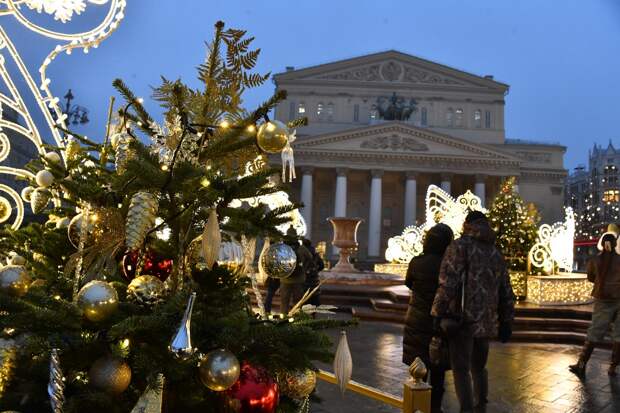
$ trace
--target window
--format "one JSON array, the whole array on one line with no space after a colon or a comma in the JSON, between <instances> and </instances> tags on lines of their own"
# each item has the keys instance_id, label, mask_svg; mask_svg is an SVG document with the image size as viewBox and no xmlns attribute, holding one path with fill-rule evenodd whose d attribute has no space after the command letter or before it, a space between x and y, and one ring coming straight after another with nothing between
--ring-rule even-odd
<instances>
[{"instance_id":1,"label":"window","mask_svg":"<svg viewBox=\"0 0 620 413\"><path fill-rule=\"evenodd\" d=\"M476 109L474 113L474 124L475 128L481 128L482 126L481 111L480 109Z\"/></svg>"},{"instance_id":2,"label":"window","mask_svg":"<svg viewBox=\"0 0 620 413\"><path fill-rule=\"evenodd\" d=\"M306 114L305 104L304 102L300 102L298 106L297 112L298 116L302 117L307 115Z\"/></svg>"},{"instance_id":3,"label":"window","mask_svg":"<svg viewBox=\"0 0 620 413\"><path fill-rule=\"evenodd\" d=\"M295 102L291 101L289 105L289 120L295 119L296 117L295 109L296 105Z\"/></svg>"},{"instance_id":4,"label":"window","mask_svg":"<svg viewBox=\"0 0 620 413\"><path fill-rule=\"evenodd\" d=\"M463 109L459 108L457 110L456 108L455 115L456 127L462 127L463 125Z\"/></svg>"},{"instance_id":5,"label":"window","mask_svg":"<svg viewBox=\"0 0 620 413\"><path fill-rule=\"evenodd\" d=\"M325 114L325 108L323 103L321 102L320 101L317 105L317 109L316 113L319 120L322 120Z\"/></svg>"},{"instance_id":6,"label":"window","mask_svg":"<svg viewBox=\"0 0 620 413\"><path fill-rule=\"evenodd\" d=\"M353 111L353 122L359 122L359 104L354 104Z\"/></svg>"},{"instance_id":7,"label":"window","mask_svg":"<svg viewBox=\"0 0 620 413\"><path fill-rule=\"evenodd\" d=\"M426 108L422 108L421 111L421 117L420 122L421 126L426 126L428 125L427 116L427 110Z\"/></svg>"},{"instance_id":8,"label":"window","mask_svg":"<svg viewBox=\"0 0 620 413\"><path fill-rule=\"evenodd\" d=\"M454 125L454 113L452 108L449 108L447 112L446 113L446 125L449 127L453 127Z\"/></svg>"},{"instance_id":9,"label":"window","mask_svg":"<svg viewBox=\"0 0 620 413\"><path fill-rule=\"evenodd\" d=\"M326 109L327 119L330 123L331 122L333 121L334 109L334 104L330 102L329 104L328 102Z\"/></svg>"},{"instance_id":10,"label":"window","mask_svg":"<svg viewBox=\"0 0 620 413\"><path fill-rule=\"evenodd\" d=\"M485 128L491 128L491 112L487 110L486 112L485 110Z\"/></svg>"},{"instance_id":11,"label":"window","mask_svg":"<svg viewBox=\"0 0 620 413\"><path fill-rule=\"evenodd\" d=\"M620 202L620 190L614 189L610 190L608 190L604 191L603 196L603 202L609 203L614 202Z\"/></svg>"}]
</instances>

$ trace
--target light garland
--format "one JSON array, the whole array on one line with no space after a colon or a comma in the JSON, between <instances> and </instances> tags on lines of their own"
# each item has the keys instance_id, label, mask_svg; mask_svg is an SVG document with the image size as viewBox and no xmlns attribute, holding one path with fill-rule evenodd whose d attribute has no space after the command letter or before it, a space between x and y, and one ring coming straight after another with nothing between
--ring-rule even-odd
<instances>
[{"instance_id":1,"label":"light garland","mask_svg":"<svg viewBox=\"0 0 620 413\"><path fill-rule=\"evenodd\" d=\"M406 264L414 257L422 253L424 233L437 223L447 224L452 230L456 238L460 237L463 224L467 215L471 211L479 211L486 213L486 209L482 207L481 199L468 190L455 200L449 193L434 185L430 185L427 190L425 201L426 205L425 214L425 223L419 226L407 226L402 234L389 239L385 255L386 260L392 263Z\"/></svg>"},{"instance_id":2,"label":"light garland","mask_svg":"<svg viewBox=\"0 0 620 413\"><path fill-rule=\"evenodd\" d=\"M531 249L529 253L529 260L534 267L539 268L550 274L554 273L556 265L561 270L568 272L572 272L573 266L574 254L575 216L572 208L569 207L565 208L565 222L557 222L552 225L545 224L541 225L538 231L538 242Z\"/></svg>"},{"instance_id":3,"label":"light garland","mask_svg":"<svg viewBox=\"0 0 620 413\"><path fill-rule=\"evenodd\" d=\"M586 275L580 275L572 274L564 276L529 276L527 282L527 289L528 301L541 305L572 305L588 303L592 301L591 293L592 289L592 285L587 279Z\"/></svg>"},{"instance_id":4,"label":"light garland","mask_svg":"<svg viewBox=\"0 0 620 413\"><path fill-rule=\"evenodd\" d=\"M44 143L40 132L31 115L32 108L28 108L5 64L7 58L16 66L19 73L17 83L26 85L30 95L34 99L36 108L45 121L46 127L45 133L50 134L56 146L64 148L66 142L56 126L60 126L65 130L67 117L59 106L59 99L53 95L50 89L51 79L46 76L46 69L56 57L63 52L71 54L72 50L81 48L87 54L90 48L95 48L115 31L123 17L127 0L109 0L109 10L99 25L90 30L77 33L65 33L49 30L30 21L22 12L23 5L40 13L44 12L65 23L71 20L73 14L79 14L87 8L84 0L0 0L0 5L5 6L0 11L1 16L11 15L26 28L44 37L58 40L64 43L56 46L45 58L39 68L40 84L37 85L10 38L0 25L0 64L0 76L8 90L8 94L0 93L0 107L10 107L23 121L23 125L5 119L0 116L0 163L9 156L11 149L10 141L2 129L10 130L31 141L41 155L45 154ZM12 225L15 229L20 226L23 219L24 204L20 197L15 198L6 188L0 188L11 196L16 204L17 216ZM31 173L24 169L0 166L0 174L9 174L29 179L33 177ZM105 5L108 0L87 0L90 4ZM54 120L49 109L54 111L57 121ZM54 201L57 206L61 201L56 197ZM62 150L62 154L66 159L66 154Z\"/></svg>"}]
</instances>

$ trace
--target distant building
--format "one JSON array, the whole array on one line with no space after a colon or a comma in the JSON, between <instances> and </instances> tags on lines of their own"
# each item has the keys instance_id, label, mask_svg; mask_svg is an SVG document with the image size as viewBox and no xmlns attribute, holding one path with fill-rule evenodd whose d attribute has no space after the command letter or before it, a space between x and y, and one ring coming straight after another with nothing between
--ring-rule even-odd
<instances>
[{"instance_id":1,"label":"distant building","mask_svg":"<svg viewBox=\"0 0 620 413\"><path fill-rule=\"evenodd\" d=\"M586 241L592 238L597 238L606 228L609 223L617 223L620 218L620 150L616 149L610 141L606 149L596 144L589 152L588 168L583 165L577 167L568 177L565 192L567 205L573 207L578 216L578 223L577 236L579 240Z\"/></svg>"},{"instance_id":2,"label":"distant building","mask_svg":"<svg viewBox=\"0 0 620 413\"><path fill-rule=\"evenodd\" d=\"M306 205L302 212L309 226L309 238L316 242L331 240L332 229L325 219L333 215L364 218L358 234L360 260L382 260L388 238L401 233L406 226L423 221L426 189L431 183L440 186L456 197L470 188L488 205L507 177L516 176L520 192L526 201L536 203L546 223L563 219L564 185L566 174L563 164L565 148L558 144L544 144L524 140L506 139L504 125L505 99L510 87L489 76L479 76L396 51L388 51L302 69L290 68L274 76L276 89L288 91L288 98L277 106L276 118L284 122L303 116L309 117L309 126L297 129L298 140L293 144L298 178L292 185L293 197Z\"/></svg>"}]
</instances>

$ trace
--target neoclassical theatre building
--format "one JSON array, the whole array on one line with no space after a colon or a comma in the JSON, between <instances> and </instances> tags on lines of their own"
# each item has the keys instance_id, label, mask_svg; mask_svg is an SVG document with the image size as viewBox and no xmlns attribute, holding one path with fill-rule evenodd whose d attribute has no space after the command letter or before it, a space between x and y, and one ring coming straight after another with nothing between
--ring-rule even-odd
<instances>
[{"instance_id":1,"label":"neoclassical theatre building","mask_svg":"<svg viewBox=\"0 0 620 413\"><path fill-rule=\"evenodd\" d=\"M332 230L327 218L331 216L359 217L365 219L358 232L359 249L358 258L363 261L382 260L388 238L401 233L406 226L423 221L426 189L432 183L457 196L470 189L489 204L505 177L516 176L520 193L525 200L536 203L546 223L563 219L563 187L566 174L563 163L564 146L505 138L504 114L509 85L494 80L491 75L479 76L396 51L388 51L301 69L289 68L274 76L275 88L286 90L289 97L276 108L276 118L285 122L301 116L309 117L309 126L298 129L294 147L297 178L291 185L294 198L304 203L302 213L308 225L309 238L315 242L331 240Z\"/></svg>"}]
</instances>

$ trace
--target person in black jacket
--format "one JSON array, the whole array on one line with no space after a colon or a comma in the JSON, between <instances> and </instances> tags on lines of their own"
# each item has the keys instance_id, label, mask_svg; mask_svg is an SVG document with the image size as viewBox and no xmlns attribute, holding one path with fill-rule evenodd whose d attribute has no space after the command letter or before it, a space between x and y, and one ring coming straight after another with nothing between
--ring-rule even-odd
<instances>
[{"instance_id":1,"label":"person in black jacket","mask_svg":"<svg viewBox=\"0 0 620 413\"><path fill-rule=\"evenodd\" d=\"M303 244L312 255L313 259L312 264L307 270L306 274L305 289L311 291L319 285L320 281L320 273L324 268L324 264L322 259L312 244L310 240L306 239L303 239ZM308 303L316 306L320 306L320 288L309 298Z\"/></svg>"},{"instance_id":2,"label":"person in black jacket","mask_svg":"<svg viewBox=\"0 0 620 413\"><path fill-rule=\"evenodd\" d=\"M432 388L431 403L432 413L441 413L441 403L444 391L445 368L431 363L429 355L429 345L435 333L433 317L431 315L431 309L438 285L439 271L443 256L446 249L453 239L453 231L446 224L437 224L430 229L425 236L422 255L413 258L409 264L405 284L411 291L410 300L405 322L403 341L403 362L409 366L419 356L429 369Z\"/></svg>"}]
</instances>

